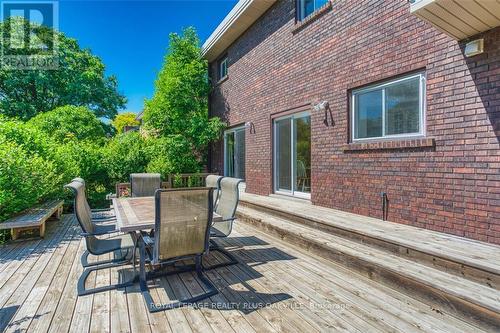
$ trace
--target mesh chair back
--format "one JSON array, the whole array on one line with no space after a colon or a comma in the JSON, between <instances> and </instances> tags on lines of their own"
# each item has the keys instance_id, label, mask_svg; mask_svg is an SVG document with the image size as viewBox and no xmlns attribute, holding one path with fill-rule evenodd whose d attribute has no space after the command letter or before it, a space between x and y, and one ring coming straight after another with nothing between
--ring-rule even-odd
<instances>
[{"instance_id":1,"label":"mesh chair back","mask_svg":"<svg viewBox=\"0 0 500 333\"><path fill-rule=\"evenodd\" d=\"M88 212L91 212L91 208L88 202L86 191L86 184L84 179L79 177L77 177L73 179L72 182L74 182L74 181L82 183L84 188L83 190L85 198L84 203ZM92 216L91 214L90 216Z\"/></svg>"},{"instance_id":2,"label":"mesh chair back","mask_svg":"<svg viewBox=\"0 0 500 333\"><path fill-rule=\"evenodd\" d=\"M210 187L214 188L213 197L213 202L214 210L217 205L218 200L220 191L220 182L223 177L222 176L214 175L208 175L206 178L205 183L206 187Z\"/></svg>"},{"instance_id":3,"label":"mesh chair back","mask_svg":"<svg viewBox=\"0 0 500 333\"><path fill-rule=\"evenodd\" d=\"M208 250L209 242L209 231L212 220L213 210L213 188L186 188L182 189L157 190L155 197L155 207L156 211L155 220L155 241L153 261L156 263L163 260L192 255L203 254Z\"/></svg>"},{"instance_id":4,"label":"mesh chair back","mask_svg":"<svg viewBox=\"0 0 500 333\"><path fill-rule=\"evenodd\" d=\"M157 173L134 173L130 175L131 197L137 197L154 196L156 190L161 188L161 175Z\"/></svg>"},{"instance_id":5,"label":"mesh chair back","mask_svg":"<svg viewBox=\"0 0 500 333\"><path fill-rule=\"evenodd\" d=\"M221 233L227 236L231 233L233 223L235 215L239 200L239 184L243 181L240 179L228 177L224 177L220 182L220 194L218 202L216 209L216 213L222 216L223 221L215 223L212 227Z\"/></svg>"},{"instance_id":6,"label":"mesh chair back","mask_svg":"<svg viewBox=\"0 0 500 333\"><path fill-rule=\"evenodd\" d=\"M77 181L73 181L63 187L70 189L74 194L74 212L78 222L84 233L94 233L95 229L94 225L91 219L91 212L87 208L86 204L85 191L85 187L82 182ZM91 252L97 242L97 238L93 236L86 236L87 249Z\"/></svg>"}]
</instances>

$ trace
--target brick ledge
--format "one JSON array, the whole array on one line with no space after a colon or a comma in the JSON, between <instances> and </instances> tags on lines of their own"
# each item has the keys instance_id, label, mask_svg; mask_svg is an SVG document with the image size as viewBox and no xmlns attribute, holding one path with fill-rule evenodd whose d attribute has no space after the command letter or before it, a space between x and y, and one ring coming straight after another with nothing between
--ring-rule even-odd
<instances>
[{"instance_id":1,"label":"brick ledge","mask_svg":"<svg viewBox=\"0 0 500 333\"><path fill-rule=\"evenodd\" d=\"M357 151L370 150L378 150L401 149L421 148L430 147L435 147L435 138L420 138L418 139L390 140L379 141L375 142L351 143L342 146L342 150L345 152Z\"/></svg>"}]
</instances>

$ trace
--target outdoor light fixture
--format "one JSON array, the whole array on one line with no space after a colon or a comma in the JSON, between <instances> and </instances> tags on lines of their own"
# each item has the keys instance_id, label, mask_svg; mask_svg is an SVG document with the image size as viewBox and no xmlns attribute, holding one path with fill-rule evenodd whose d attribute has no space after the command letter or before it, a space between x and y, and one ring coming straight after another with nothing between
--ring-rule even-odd
<instances>
[{"instance_id":1,"label":"outdoor light fixture","mask_svg":"<svg viewBox=\"0 0 500 333\"><path fill-rule=\"evenodd\" d=\"M246 122L245 124L245 128L249 128L250 134L254 134L256 133L254 124L252 123L254 122Z\"/></svg>"},{"instance_id":2,"label":"outdoor light fixture","mask_svg":"<svg viewBox=\"0 0 500 333\"><path fill-rule=\"evenodd\" d=\"M480 54L484 52L484 39L477 39L466 44L464 52L465 56L469 57L474 56Z\"/></svg>"},{"instance_id":3,"label":"outdoor light fixture","mask_svg":"<svg viewBox=\"0 0 500 333\"><path fill-rule=\"evenodd\" d=\"M328 117L329 114L330 116L330 120L331 126L334 126L333 116L330 109L328 101L321 101L313 106L314 111L319 112L324 112L324 121L323 121L326 126L329 126Z\"/></svg>"},{"instance_id":4,"label":"outdoor light fixture","mask_svg":"<svg viewBox=\"0 0 500 333\"><path fill-rule=\"evenodd\" d=\"M322 101L315 105L314 106L314 110L318 112L321 111L326 111L326 110L329 106L329 102L327 101Z\"/></svg>"}]
</instances>

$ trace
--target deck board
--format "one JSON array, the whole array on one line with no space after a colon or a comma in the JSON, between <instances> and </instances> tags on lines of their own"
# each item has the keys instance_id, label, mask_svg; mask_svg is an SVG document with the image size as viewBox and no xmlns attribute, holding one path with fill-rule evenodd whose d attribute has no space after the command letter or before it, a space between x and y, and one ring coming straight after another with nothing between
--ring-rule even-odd
<instances>
[{"instance_id":1,"label":"deck board","mask_svg":"<svg viewBox=\"0 0 500 333\"><path fill-rule=\"evenodd\" d=\"M210 271L205 274L219 289L220 293L193 306L150 314L147 310L138 285L119 290L78 297L76 291L77 280L82 271L80 257L86 247L73 217L65 216L62 220L48 225L46 239L9 245L0 249L0 331L47 332L230 332L317 332L321 331L356 332L478 332L477 328L456 318L434 312L429 306L335 264L310 254L243 224L237 224L231 238L220 241L240 260L239 264ZM152 295L159 303L165 303L174 297L185 297L202 292L204 287L193 273L183 273L151 282ZM120 278L127 279L133 274L131 266L104 270L90 277L88 287L114 282ZM213 253L206 259L208 264L215 264L224 260L219 254ZM242 307L249 304L260 305L255 308Z\"/></svg>"}]
</instances>

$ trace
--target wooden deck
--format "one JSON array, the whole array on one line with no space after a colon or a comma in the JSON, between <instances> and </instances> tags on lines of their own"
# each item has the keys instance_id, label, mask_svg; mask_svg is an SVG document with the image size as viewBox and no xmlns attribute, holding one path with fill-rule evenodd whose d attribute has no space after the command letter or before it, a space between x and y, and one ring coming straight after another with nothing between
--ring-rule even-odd
<instances>
[{"instance_id":1,"label":"wooden deck","mask_svg":"<svg viewBox=\"0 0 500 333\"><path fill-rule=\"evenodd\" d=\"M190 332L194 331L213 332L316 332L323 331L348 332L479 332L477 328L454 317L435 311L429 306L335 264L299 250L286 243L268 236L245 224L237 224L233 236L222 243L241 261L239 265L210 271L206 274L220 290L219 294L197 305L151 314L147 311L137 285L130 288L81 297L77 297L76 290L77 279L82 271L80 258L85 246L79 234L79 229L71 216L65 216L62 221L48 223L46 239L10 244L0 250L0 331L11 332ZM152 292L160 304L172 297L180 297L201 292L202 288L192 273L185 273L156 281ZM104 269L91 280L92 285L103 285L131 275L132 268ZM210 263L218 262L219 258L212 254L206 259Z\"/></svg>"}]
</instances>

